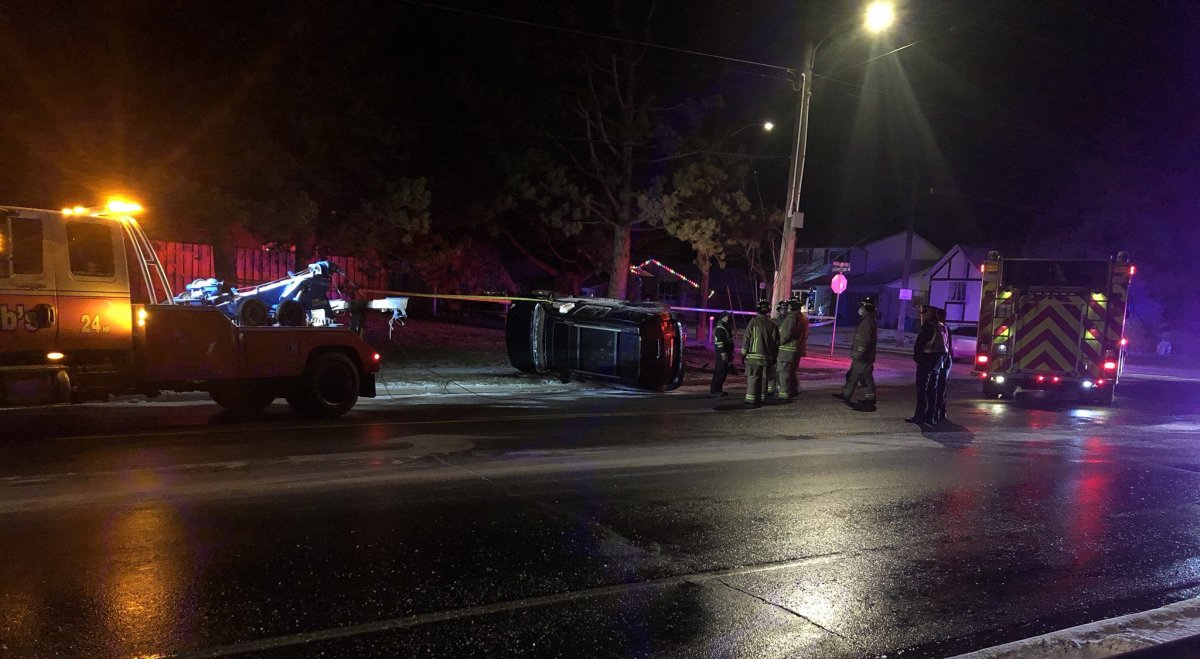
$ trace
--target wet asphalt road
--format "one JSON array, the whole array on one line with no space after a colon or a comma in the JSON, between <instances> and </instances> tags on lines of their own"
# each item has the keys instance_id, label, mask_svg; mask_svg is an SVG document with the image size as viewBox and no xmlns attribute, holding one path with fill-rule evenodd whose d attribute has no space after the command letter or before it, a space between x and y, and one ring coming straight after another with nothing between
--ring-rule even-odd
<instances>
[{"instance_id":1,"label":"wet asphalt road","mask_svg":"<svg viewBox=\"0 0 1200 659\"><path fill-rule=\"evenodd\" d=\"M695 390L656 395L595 391L569 395L473 396L373 401L334 423L305 423L278 405L255 420L225 419L214 405L197 401L0 412L0 657L102 657L686 656L941 657L1200 594L1200 383L1128 379L1116 408L1075 408L1036 401L988 402L975 399L978 383L956 379L950 423L933 432L902 423L912 397L904 386L883 386L877 413L853 412L813 387L796 403L750 411L735 410L736 398L712 399Z\"/></svg>"}]
</instances>

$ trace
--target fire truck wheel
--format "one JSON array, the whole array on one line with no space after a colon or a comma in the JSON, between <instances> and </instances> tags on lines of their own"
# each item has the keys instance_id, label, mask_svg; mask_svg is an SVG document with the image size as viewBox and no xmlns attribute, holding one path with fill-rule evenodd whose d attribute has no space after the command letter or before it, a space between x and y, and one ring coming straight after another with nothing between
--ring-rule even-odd
<instances>
[{"instance_id":1,"label":"fire truck wheel","mask_svg":"<svg viewBox=\"0 0 1200 659\"><path fill-rule=\"evenodd\" d=\"M349 411L357 403L359 384L359 373L353 362L343 353L331 352L319 356L312 360L298 384L297 390L288 396L288 402L294 409L315 416L328 418L340 416Z\"/></svg>"},{"instance_id":2,"label":"fire truck wheel","mask_svg":"<svg viewBox=\"0 0 1200 659\"><path fill-rule=\"evenodd\" d=\"M255 412L259 411L271 404L276 397L274 391L264 387L256 387L253 382L237 381L215 383L210 388L209 393L214 402L231 411L240 413Z\"/></svg>"}]
</instances>

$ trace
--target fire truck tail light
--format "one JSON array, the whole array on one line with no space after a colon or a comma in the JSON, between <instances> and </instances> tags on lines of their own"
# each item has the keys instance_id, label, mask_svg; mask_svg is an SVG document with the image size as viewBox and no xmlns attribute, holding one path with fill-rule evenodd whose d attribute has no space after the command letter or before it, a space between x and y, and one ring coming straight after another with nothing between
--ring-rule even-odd
<instances>
[{"instance_id":1,"label":"fire truck tail light","mask_svg":"<svg viewBox=\"0 0 1200 659\"><path fill-rule=\"evenodd\" d=\"M47 359L53 361L57 361L62 360L65 356L62 352L53 351L55 352L50 352L46 354Z\"/></svg>"},{"instance_id":2,"label":"fire truck tail light","mask_svg":"<svg viewBox=\"0 0 1200 659\"><path fill-rule=\"evenodd\" d=\"M1095 383L1096 386L1099 387L1104 385L1106 381L1103 379L1097 379Z\"/></svg>"},{"instance_id":3,"label":"fire truck tail light","mask_svg":"<svg viewBox=\"0 0 1200 659\"><path fill-rule=\"evenodd\" d=\"M148 316L148 312L143 308L137 310L137 327L145 327Z\"/></svg>"},{"instance_id":4,"label":"fire truck tail light","mask_svg":"<svg viewBox=\"0 0 1200 659\"><path fill-rule=\"evenodd\" d=\"M380 353L376 353L378 352L372 354L373 361L377 362L380 361L381 357Z\"/></svg>"},{"instance_id":5,"label":"fire truck tail light","mask_svg":"<svg viewBox=\"0 0 1200 659\"><path fill-rule=\"evenodd\" d=\"M1116 370L1118 364L1114 361L1109 360L1103 363L1103 369L1107 371L1111 371Z\"/></svg>"},{"instance_id":6,"label":"fire truck tail light","mask_svg":"<svg viewBox=\"0 0 1200 659\"><path fill-rule=\"evenodd\" d=\"M988 363L989 359L988 355L984 354L979 354L976 358L976 363L982 365Z\"/></svg>"}]
</instances>

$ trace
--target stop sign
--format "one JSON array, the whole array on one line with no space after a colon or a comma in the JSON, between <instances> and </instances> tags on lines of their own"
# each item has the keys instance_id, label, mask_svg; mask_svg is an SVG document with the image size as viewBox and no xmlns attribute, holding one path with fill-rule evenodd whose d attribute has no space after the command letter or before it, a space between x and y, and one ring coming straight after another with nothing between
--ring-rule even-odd
<instances>
[{"instance_id":1,"label":"stop sign","mask_svg":"<svg viewBox=\"0 0 1200 659\"><path fill-rule=\"evenodd\" d=\"M840 295L847 289L847 279L842 273L838 273L832 278L831 287L834 293Z\"/></svg>"}]
</instances>

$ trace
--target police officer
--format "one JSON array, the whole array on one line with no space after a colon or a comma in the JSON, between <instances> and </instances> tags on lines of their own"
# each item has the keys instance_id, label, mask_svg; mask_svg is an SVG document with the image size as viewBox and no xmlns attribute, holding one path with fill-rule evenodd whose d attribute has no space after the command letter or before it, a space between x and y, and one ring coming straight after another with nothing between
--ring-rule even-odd
<instances>
[{"instance_id":1,"label":"police officer","mask_svg":"<svg viewBox=\"0 0 1200 659\"><path fill-rule=\"evenodd\" d=\"M713 331L714 356L715 362L710 391L712 395L717 396L727 395L723 388L728 372L733 369L734 349L734 329L732 313L724 310L719 316Z\"/></svg>"},{"instance_id":2,"label":"police officer","mask_svg":"<svg viewBox=\"0 0 1200 659\"><path fill-rule=\"evenodd\" d=\"M917 400L913 416L906 418L906 422L930 426L934 421L937 397L937 381L942 365L942 358L949 353L948 335L938 329L937 308L927 305L923 305L920 312L921 324L913 349L913 359L917 366L916 373Z\"/></svg>"},{"instance_id":3,"label":"police officer","mask_svg":"<svg viewBox=\"0 0 1200 659\"><path fill-rule=\"evenodd\" d=\"M942 336L947 351L942 357L937 378L936 397L933 420L938 423L946 418L946 391L948 376L954 359L953 346L949 329L946 323L946 312L944 308L936 308L936 314L939 332Z\"/></svg>"},{"instance_id":4,"label":"police officer","mask_svg":"<svg viewBox=\"0 0 1200 659\"><path fill-rule=\"evenodd\" d=\"M850 355L851 364L846 376L846 381L841 392L832 395L854 407L852 399L855 390L861 383L863 387L863 397L856 407L864 411L874 411L876 404L876 393L873 369L877 351L877 336L878 326L875 299L868 295L860 301L859 312L860 320L852 340Z\"/></svg>"},{"instance_id":5,"label":"police officer","mask_svg":"<svg viewBox=\"0 0 1200 659\"><path fill-rule=\"evenodd\" d=\"M806 355L806 346L809 330L809 322L802 310L802 300L794 298L788 301L788 313L784 316L780 328L780 343L778 357L776 363L776 375L778 379L777 395L780 400L786 400L799 396L798 370L799 360Z\"/></svg>"},{"instance_id":6,"label":"police officer","mask_svg":"<svg viewBox=\"0 0 1200 659\"><path fill-rule=\"evenodd\" d=\"M745 331L743 339L742 353L746 368L747 386L745 397L745 405L753 407L760 407L766 395L768 382L769 368L776 360L779 346L779 328L769 316L771 308L770 302L764 299L759 301L756 306L757 314L750 322Z\"/></svg>"}]
</instances>

